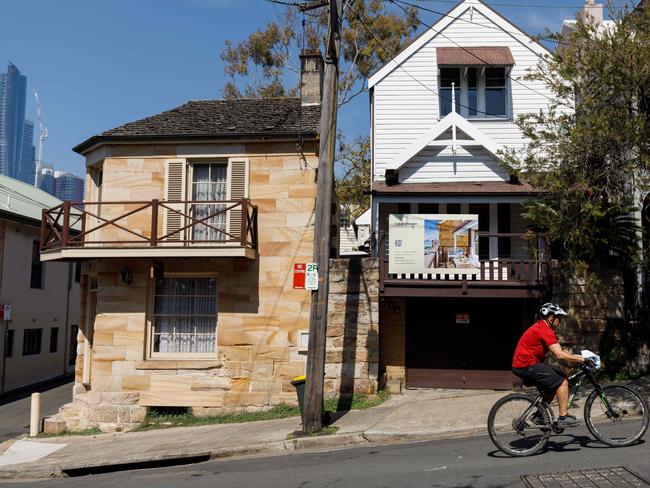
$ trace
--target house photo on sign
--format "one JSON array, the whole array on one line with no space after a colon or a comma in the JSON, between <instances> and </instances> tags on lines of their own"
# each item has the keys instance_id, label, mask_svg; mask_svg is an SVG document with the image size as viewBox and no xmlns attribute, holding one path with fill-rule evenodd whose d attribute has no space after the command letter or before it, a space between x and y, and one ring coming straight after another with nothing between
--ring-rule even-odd
<instances>
[{"instance_id":1,"label":"house photo on sign","mask_svg":"<svg viewBox=\"0 0 650 488\"><path fill-rule=\"evenodd\" d=\"M389 219L389 238L390 242L389 261L389 274L479 274L480 264L478 256L478 215L474 214L390 214Z\"/></svg>"}]
</instances>

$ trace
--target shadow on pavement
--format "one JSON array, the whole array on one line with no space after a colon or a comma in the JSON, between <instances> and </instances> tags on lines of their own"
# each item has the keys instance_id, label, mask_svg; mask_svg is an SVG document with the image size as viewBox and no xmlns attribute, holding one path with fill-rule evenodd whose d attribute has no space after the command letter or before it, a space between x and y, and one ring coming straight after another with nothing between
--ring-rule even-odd
<instances>
[{"instance_id":1,"label":"shadow on pavement","mask_svg":"<svg viewBox=\"0 0 650 488\"><path fill-rule=\"evenodd\" d=\"M34 385L32 385L0 395L0 406L8 404L31 396L31 394L36 392L43 393L50 390L73 382L75 378L71 375L66 375Z\"/></svg>"}]
</instances>

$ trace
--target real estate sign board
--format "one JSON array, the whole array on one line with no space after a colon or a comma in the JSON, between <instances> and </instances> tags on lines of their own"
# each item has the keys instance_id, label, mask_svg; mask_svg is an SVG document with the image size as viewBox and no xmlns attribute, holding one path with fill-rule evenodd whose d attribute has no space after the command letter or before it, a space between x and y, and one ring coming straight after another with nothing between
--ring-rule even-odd
<instances>
[{"instance_id":1,"label":"real estate sign board","mask_svg":"<svg viewBox=\"0 0 650 488\"><path fill-rule=\"evenodd\" d=\"M478 274L480 270L480 262L478 256L478 215L474 214L390 214L389 219L389 274L430 274L465 275Z\"/></svg>"}]
</instances>

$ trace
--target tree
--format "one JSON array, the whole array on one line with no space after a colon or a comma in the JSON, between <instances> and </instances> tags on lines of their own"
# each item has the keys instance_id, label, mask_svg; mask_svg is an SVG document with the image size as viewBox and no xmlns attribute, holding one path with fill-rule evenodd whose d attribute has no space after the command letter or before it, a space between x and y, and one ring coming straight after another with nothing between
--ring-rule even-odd
<instances>
[{"instance_id":1,"label":"tree","mask_svg":"<svg viewBox=\"0 0 650 488\"><path fill-rule=\"evenodd\" d=\"M544 82L555 94L549 111L520 116L517 122L530 142L523 153L510 152L505 159L512 170L543 191L539 199L527 203L527 215L547 234L561 244L563 265L570 273L594 267L594 263L616 256L624 279L626 320L635 321L637 312L638 270L647 257L640 251L640 230L636 216L650 182L648 170L650 161L650 13L646 10L638 11L629 8L611 9L610 15L614 22L611 28L604 28L589 19L579 19L568 36L553 35L561 48L544 58L525 79Z\"/></svg>"},{"instance_id":2,"label":"tree","mask_svg":"<svg viewBox=\"0 0 650 488\"><path fill-rule=\"evenodd\" d=\"M247 39L236 44L227 41L221 52L221 58L225 65L224 71L231 80L223 87L223 97L228 98L263 98L298 95L299 52L303 46L325 52L327 29L327 9L305 13L304 20L295 6L285 6L284 12L260 30L253 32ZM379 0L349 0L345 2L342 35L338 102L340 107L367 90L367 80L372 73L408 45L419 24L418 9L413 7L390 10L386 3ZM364 194L370 180L370 148L368 136L360 137L347 144L343 135L339 135L337 161L340 177L336 179L338 200L349 205L355 218L369 207L369 196Z\"/></svg>"},{"instance_id":3,"label":"tree","mask_svg":"<svg viewBox=\"0 0 650 488\"><path fill-rule=\"evenodd\" d=\"M227 41L221 52L221 58L225 65L224 72L231 80L223 87L223 96L227 98L245 97L249 98L287 96L297 95L298 55L302 47L326 52L325 46L327 34L327 8L306 12L303 18L294 6L286 6L283 14L266 25L264 29L255 31L246 39L236 44ZM417 8L411 7L404 12L393 12L381 0L349 0L345 3L342 29L339 90L339 107L367 90L367 80L374 70L389 60L387 52L397 53L409 43L418 26Z\"/></svg>"},{"instance_id":4,"label":"tree","mask_svg":"<svg viewBox=\"0 0 650 488\"><path fill-rule=\"evenodd\" d=\"M367 193L369 183L371 179L370 139L367 135L356 138L351 144L346 143L340 135L339 142L339 148L337 159L341 173L336 179L336 193L339 202L348 206L353 220L370 207L370 197Z\"/></svg>"}]
</instances>

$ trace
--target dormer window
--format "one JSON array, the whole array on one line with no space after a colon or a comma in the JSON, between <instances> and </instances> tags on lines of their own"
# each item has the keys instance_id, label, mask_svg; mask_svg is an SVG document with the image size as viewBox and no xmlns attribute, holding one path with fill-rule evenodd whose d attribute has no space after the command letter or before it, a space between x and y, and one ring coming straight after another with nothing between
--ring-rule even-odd
<instances>
[{"instance_id":1,"label":"dormer window","mask_svg":"<svg viewBox=\"0 0 650 488\"><path fill-rule=\"evenodd\" d=\"M509 101L506 80L506 67L447 67L439 69L439 98L440 116L443 117L451 112L452 88L453 83L455 95L455 111L466 118L484 118L507 117Z\"/></svg>"},{"instance_id":2,"label":"dormer window","mask_svg":"<svg viewBox=\"0 0 650 488\"><path fill-rule=\"evenodd\" d=\"M441 118L451 112L452 83L455 91L455 111L465 118L506 118L510 116L510 108L508 74L515 61L508 47L442 47L436 49L439 79L438 87L439 93L439 106Z\"/></svg>"}]
</instances>

